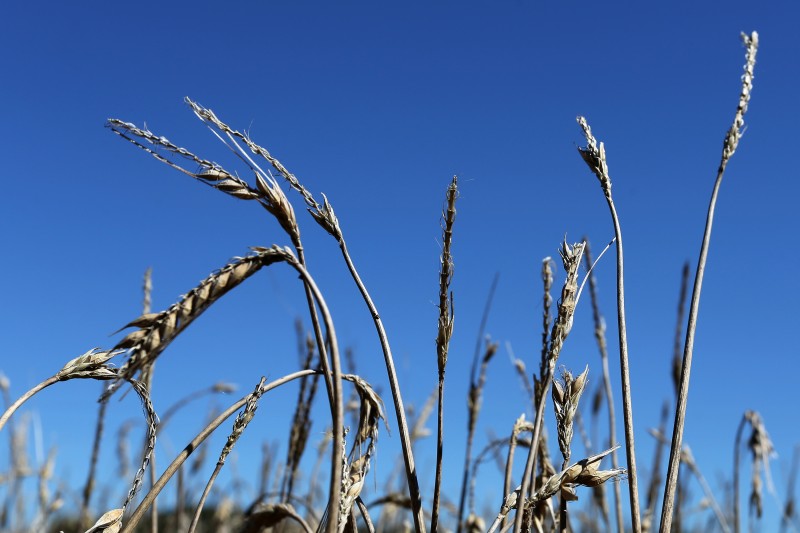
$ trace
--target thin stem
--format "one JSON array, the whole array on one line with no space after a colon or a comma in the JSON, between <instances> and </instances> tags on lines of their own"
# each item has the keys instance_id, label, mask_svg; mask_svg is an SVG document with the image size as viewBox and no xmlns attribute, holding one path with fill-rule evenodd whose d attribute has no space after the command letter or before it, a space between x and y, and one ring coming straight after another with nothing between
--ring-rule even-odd
<instances>
[{"instance_id":1,"label":"thin stem","mask_svg":"<svg viewBox=\"0 0 800 533\"><path fill-rule=\"evenodd\" d=\"M356 497L356 503L362 515L368 533L375 533L375 529L370 517L366 506L360 496Z\"/></svg>"},{"instance_id":2,"label":"thin stem","mask_svg":"<svg viewBox=\"0 0 800 533\"><path fill-rule=\"evenodd\" d=\"M13 414L28 400L33 396L42 390L60 381L60 377L57 374L43 381L35 386L20 397L12 404L9 406L0 418L0 431L2 429Z\"/></svg>"},{"instance_id":3,"label":"thin stem","mask_svg":"<svg viewBox=\"0 0 800 533\"><path fill-rule=\"evenodd\" d=\"M443 411L444 389L444 376L439 377L438 388L437 430L437 447L436 466L434 490L431 524L430 529L432 533L437 533L438 529L438 524L440 500L440 495L442 479L443 448L444 415Z\"/></svg>"},{"instance_id":4,"label":"thin stem","mask_svg":"<svg viewBox=\"0 0 800 533\"><path fill-rule=\"evenodd\" d=\"M415 524L415 528L418 533L425 533L426 529L416 468L413 455L405 411L389 342L380 316L350 257L344 239L340 235L339 242L340 248L348 268L369 310L374 322L382 349L395 408L395 412L399 430L413 515ZM331 520L331 524L336 524L336 520Z\"/></svg>"},{"instance_id":5,"label":"thin stem","mask_svg":"<svg viewBox=\"0 0 800 533\"><path fill-rule=\"evenodd\" d=\"M463 532L463 522L466 499L467 489L469 482L469 465L471 461L472 438L474 434L475 416L471 408L469 414L468 429L463 474L459 504L456 529L457 533ZM499 279L499 273L495 273L487 298L479 327L475 350L473 358L470 376L470 390L474 390L481 346L484 339L484 334L494 295Z\"/></svg>"},{"instance_id":6,"label":"thin stem","mask_svg":"<svg viewBox=\"0 0 800 533\"><path fill-rule=\"evenodd\" d=\"M604 144L598 143L584 117L578 117L578 122L582 129L587 141L587 146L579 149L579 153L598 179L607 202L614 227L617 253L617 310L619 350L626 451L627 460L632 528L634 533L641 533L641 525L633 427L633 421L625 311L624 290L624 262L623 243L618 215L612 197L612 184L609 173Z\"/></svg>"},{"instance_id":7,"label":"thin stem","mask_svg":"<svg viewBox=\"0 0 800 533\"><path fill-rule=\"evenodd\" d=\"M641 533L641 525L634 438L630 377L625 312L623 243L618 216L609 190L606 197L615 229L617 257L617 289L618 329L624 425L630 501L632 526L634 533Z\"/></svg>"},{"instance_id":8,"label":"thin stem","mask_svg":"<svg viewBox=\"0 0 800 533\"><path fill-rule=\"evenodd\" d=\"M98 410L95 433L87 478L82 495L81 509L80 514L81 526L84 530L89 527L89 507L91 496L94 490L96 472L104 426L105 418L108 402L100 402Z\"/></svg>"},{"instance_id":9,"label":"thin stem","mask_svg":"<svg viewBox=\"0 0 800 533\"><path fill-rule=\"evenodd\" d=\"M615 447L616 431L616 420L612 386L611 385L606 338L605 333L606 329L605 322L600 312L597 293L597 282L593 273L588 273L589 287L595 329L594 333L601 357L603 386L604 394L606 400L609 428L608 448ZM618 533L624 533L624 523L622 513L622 502L620 484L614 482L613 487L615 499L615 510ZM585 264L588 271L593 265L588 240L584 239L587 244L585 251ZM618 469L618 460L616 450L611 453L611 462L614 469Z\"/></svg>"},{"instance_id":10,"label":"thin stem","mask_svg":"<svg viewBox=\"0 0 800 533\"><path fill-rule=\"evenodd\" d=\"M743 429L747 422L747 417L743 416L737 429L735 438L734 449L733 487L733 513L734 533L740 533L739 491L740 465L741 462L740 457L741 441Z\"/></svg>"}]
</instances>

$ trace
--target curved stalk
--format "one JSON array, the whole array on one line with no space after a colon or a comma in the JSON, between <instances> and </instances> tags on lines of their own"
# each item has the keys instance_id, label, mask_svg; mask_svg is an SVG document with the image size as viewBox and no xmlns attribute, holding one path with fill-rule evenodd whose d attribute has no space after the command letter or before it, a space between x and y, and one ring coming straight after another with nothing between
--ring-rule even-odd
<instances>
[{"instance_id":1,"label":"curved stalk","mask_svg":"<svg viewBox=\"0 0 800 533\"><path fill-rule=\"evenodd\" d=\"M20 397L12 404L9 406L0 418L0 431L2 429L13 414L28 400L33 396L42 390L60 381L59 376L55 375L36 385Z\"/></svg>"},{"instance_id":2,"label":"curved stalk","mask_svg":"<svg viewBox=\"0 0 800 533\"><path fill-rule=\"evenodd\" d=\"M251 395L248 394L233 404L204 428L198 434L171 463L146 495L122 528L121 533L128 533L133 531L140 521L146 511L167 483L193 452L227 419L246 404ZM264 393L293 380L317 373L317 370L306 369L287 375L264 386Z\"/></svg>"}]
</instances>

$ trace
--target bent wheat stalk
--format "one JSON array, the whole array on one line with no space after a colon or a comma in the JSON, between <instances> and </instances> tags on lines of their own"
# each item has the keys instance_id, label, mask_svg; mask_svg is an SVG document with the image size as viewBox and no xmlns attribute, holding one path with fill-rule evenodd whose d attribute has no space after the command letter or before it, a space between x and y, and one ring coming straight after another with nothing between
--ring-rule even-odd
<instances>
[{"instance_id":1,"label":"bent wheat stalk","mask_svg":"<svg viewBox=\"0 0 800 533\"><path fill-rule=\"evenodd\" d=\"M343 233L333 209L326 196L322 194L323 204L319 203L313 196L286 167L266 149L256 144L246 135L231 128L216 117L212 111L186 98L186 102L200 119L222 131L232 139L236 138L242 140L253 153L264 158L295 190L301 194L310 214L320 226L336 240L348 269L372 317L384 356L384 360L394 403L406 471L406 477L412 501L413 513L416 532L425 533L426 529L421 497L409 430L404 408L401 391L387 334L379 313L350 256ZM334 439L334 446L337 446L337 439ZM298 250L299 257L302 250ZM322 345L321 339L317 340Z\"/></svg>"},{"instance_id":2,"label":"bent wheat stalk","mask_svg":"<svg viewBox=\"0 0 800 533\"><path fill-rule=\"evenodd\" d=\"M603 142L598 145L585 118L578 117L578 122L582 129L587 141L587 146L579 149L579 153L598 179L607 202L614 227L617 253L617 298L619 350L626 451L629 481L630 504L632 527L634 533L641 533L641 527L634 439L632 406L626 324L624 292L624 260L622 234L618 215L612 198L611 183Z\"/></svg>"}]
</instances>

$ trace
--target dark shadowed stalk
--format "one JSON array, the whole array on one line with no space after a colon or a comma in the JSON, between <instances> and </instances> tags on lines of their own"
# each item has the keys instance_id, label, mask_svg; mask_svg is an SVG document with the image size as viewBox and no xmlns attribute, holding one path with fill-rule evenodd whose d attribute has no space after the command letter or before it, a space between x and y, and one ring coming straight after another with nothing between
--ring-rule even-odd
<instances>
[{"instance_id":1,"label":"dark shadowed stalk","mask_svg":"<svg viewBox=\"0 0 800 533\"><path fill-rule=\"evenodd\" d=\"M265 377L262 377L259 383L251 394L247 400L244 408L235 419L232 431L227 440L221 452L214 470L211 475L202 494L196 509L191 523L188 532L193 533L197 527L203 507L215 480L225 463L227 457L234 446L243 433L247 426L253 419L258 406L258 402L265 391L264 387L265 383ZM178 511L182 513L182 508Z\"/></svg>"},{"instance_id":2,"label":"dark shadowed stalk","mask_svg":"<svg viewBox=\"0 0 800 533\"><path fill-rule=\"evenodd\" d=\"M83 489L82 496L80 514L80 525L81 529L85 529L89 527L90 522L89 507L91 496L94 490L97 462L98 462L102 438L107 407L108 402L100 402L99 405L92 449L87 479Z\"/></svg>"},{"instance_id":3,"label":"dark shadowed stalk","mask_svg":"<svg viewBox=\"0 0 800 533\"><path fill-rule=\"evenodd\" d=\"M301 379L289 437L289 443L287 447L286 464L281 486L281 501L288 502L292 492L297 470L306 446L311 426L310 412L316 392L318 383L318 375ZM311 368L316 351L316 346L310 334L306 335L301 320L296 320L296 328L298 347L298 354L301 359L301 368Z\"/></svg>"},{"instance_id":4,"label":"dark shadowed stalk","mask_svg":"<svg viewBox=\"0 0 800 533\"><path fill-rule=\"evenodd\" d=\"M673 349L672 372L672 377L676 398L676 402L680 391L680 378L682 363L682 350L683 344L682 340L683 336L682 331L684 320L686 301L688 291L689 273L689 263L685 262L682 270L677 315L676 328Z\"/></svg>"},{"instance_id":5,"label":"dark shadowed stalk","mask_svg":"<svg viewBox=\"0 0 800 533\"><path fill-rule=\"evenodd\" d=\"M606 338L606 326L604 318L600 312L597 294L597 283L594 274L589 272L589 286L594 325L594 335L601 355L603 388L607 407L609 430L608 448L614 447L616 436L616 417L610 376ZM615 501L615 512L617 524L617 532L624 533L624 523L622 513L622 502L620 485L616 482L613 486ZM587 244L585 250L585 265L588 272L592 266L592 259L588 241L584 239ZM619 468L616 450L611 453L611 462L614 469Z\"/></svg>"},{"instance_id":6,"label":"dark shadowed stalk","mask_svg":"<svg viewBox=\"0 0 800 533\"><path fill-rule=\"evenodd\" d=\"M715 515L718 522L724 533L730 533L731 530L710 486L700 470L688 446L684 446L683 455L683 461L694 475L701 487Z\"/></svg>"},{"instance_id":7,"label":"dark shadowed stalk","mask_svg":"<svg viewBox=\"0 0 800 533\"><path fill-rule=\"evenodd\" d=\"M786 501L783 507L780 529L780 533L784 533L791 525L796 516L796 512L795 489L800 461L800 445L796 445L794 449L792 461L788 477L786 495Z\"/></svg>"},{"instance_id":8,"label":"dark shadowed stalk","mask_svg":"<svg viewBox=\"0 0 800 533\"><path fill-rule=\"evenodd\" d=\"M479 357L484 339L485 330L494 296L499 279L499 273L496 273L491 284L479 326L477 339L472 364L470 375L470 391L468 400L471 402L475 383ZM469 415L467 441L467 448L465 452L465 457L458 511L456 529L457 533L463 532L462 526L468 483L469 467L471 460L471 438L469 428L477 421L473 419L473 407L475 406L470 403L468 414Z\"/></svg>"},{"instance_id":9,"label":"dark shadowed stalk","mask_svg":"<svg viewBox=\"0 0 800 533\"><path fill-rule=\"evenodd\" d=\"M751 96L754 69L758 44L758 34L754 32L750 35L742 34L742 38L747 49L741 91L734 120L724 139L721 161L718 170L709 205L704 233L695 278L690 307L681 376L681 387L676 410L668 470L662 510L660 533L665 533L670 531L680 460L680 455L686 412L694 339L704 272L706 264L717 197L726 166L738 146L744 124L744 117Z\"/></svg>"},{"instance_id":10,"label":"dark shadowed stalk","mask_svg":"<svg viewBox=\"0 0 800 533\"><path fill-rule=\"evenodd\" d=\"M478 418L482 405L482 394L486 379L486 374L489 363L497 351L499 344L491 341L487 335L485 352L480 359L480 367L477 366L478 362L477 358L473 360L470 386L468 396L468 425L466 439L465 461L463 469L462 483L459 504L459 523L458 531L463 531L463 518L466 505L470 476L471 454L474 441L474 436Z\"/></svg>"},{"instance_id":11,"label":"dark shadowed stalk","mask_svg":"<svg viewBox=\"0 0 800 533\"><path fill-rule=\"evenodd\" d=\"M598 145L585 118L578 117L578 122L583 130L588 146L579 149L579 153L598 179L607 202L614 227L616 241L617 261L617 300L619 349L626 451L627 460L632 528L634 533L640 533L641 531L634 439L632 407L626 325L624 291L624 264L623 244L619 220L613 200L611 190L612 185L608 169L604 145L601 141Z\"/></svg>"},{"instance_id":12,"label":"dark shadowed stalk","mask_svg":"<svg viewBox=\"0 0 800 533\"><path fill-rule=\"evenodd\" d=\"M14 479L16 472L16 466L19 461L17 454L17 448L15 445L16 428L14 422L10 421L8 431L9 452L10 474L11 478L6 481L9 485L14 483ZM12 403L10 393L10 380L0 372L0 390L2 393L4 409L8 409ZM11 504L11 494L7 494L0 513L0 528L8 528L11 512L10 508Z\"/></svg>"},{"instance_id":13,"label":"dark shadowed stalk","mask_svg":"<svg viewBox=\"0 0 800 533\"><path fill-rule=\"evenodd\" d=\"M445 370L447 361L449 345L453 330L454 322L454 314L452 293L449 289L453 274L453 263L451 248L454 222L456 213L455 204L458 192L457 183L457 177L454 176L447 190L445 210L442 215L443 223L443 243L440 261L441 265L439 280L439 312L437 336L436 341L438 373L438 406L437 429L437 452L435 481L432 508L431 527L431 533L437 533L438 527L440 498L442 475L443 453L443 430L444 416L443 411Z\"/></svg>"},{"instance_id":14,"label":"dark shadowed stalk","mask_svg":"<svg viewBox=\"0 0 800 533\"><path fill-rule=\"evenodd\" d=\"M406 477L412 501L415 527L418 532L424 533L426 529L417 475L400 388L387 335L380 316L353 263L337 218L331 205L323 193L323 205L316 201L309 191L302 186L297 178L282 165L269 151L253 142L247 135L232 129L226 124L219 120L213 112L186 98L186 102L200 119L224 132L233 143L237 138L245 143L252 153L262 157L297 191L301 194L312 216L324 230L336 239L348 269L362 296L373 320L383 353L390 387L394 403L406 471ZM317 341L323 354L322 339L318 337ZM297 253L302 260L302 247ZM248 162L258 168L248 156ZM334 449L339 445L334 438Z\"/></svg>"},{"instance_id":15,"label":"dark shadowed stalk","mask_svg":"<svg viewBox=\"0 0 800 533\"><path fill-rule=\"evenodd\" d=\"M537 408L530 448L519 491L519 496L512 505L516 510L514 526L515 533L522 531L525 507L529 502L527 496L532 485L533 470L535 459L539 450L544 416L544 410L556 363L563 347L564 342L572 328L574 313L578 298L578 272L584 249L585 243L575 243L571 246L567 244L565 239L559 251L566 276L558 304L558 312L550 336L544 377L539 382L537 393ZM538 492L532 490L532 500Z\"/></svg>"},{"instance_id":16,"label":"dark shadowed stalk","mask_svg":"<svg viewBox=\"0 0 800 533\"><path fill-rule=\"evenodd\" d=\"M367 507L364 503L360 496L356 498L356 503L362 516L366 528L369 533L375 533L375 529L370 517Z\"/></svg>"},{"instance_id":17,"label":"dark shadowed stalk","mask_svg":"<svg viewBox=\"0 0 800 533\"><path fill-rule=\"evenodd\" d=\"M661 462L663 446L657 445L654 449L654 453L650 479L646 495L647 499L645 512L642 523L642 527L643 533L647 533L652 529L659 490L662 481L661 476ZM666 428L666 424L669 411L669 405L666 401L662 407L661 416L658 432L659 435L664 435Z\"/></svg>"}]
</instances>

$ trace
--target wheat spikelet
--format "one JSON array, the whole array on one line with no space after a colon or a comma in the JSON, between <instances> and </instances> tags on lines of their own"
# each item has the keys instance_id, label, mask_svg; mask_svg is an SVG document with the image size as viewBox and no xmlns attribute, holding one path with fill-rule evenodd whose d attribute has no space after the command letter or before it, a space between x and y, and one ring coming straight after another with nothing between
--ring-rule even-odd
<instances>
[{"instance_id":1,"label":"wheat spikelet","mask_svg":"<svg viewBox=\"0 0 800 533\"><path fill-rule=\"evenodd\" d=\"M286 260L289 254L286 250L275 247L267 249L263 248L255 249L253 254L238 258L212 274L165 311L145 314L132 321L122 328L135 327L139 328L126 336L115 346L114 351L128 350L128 358L119 371L119 379L130 377L157 358L170 343L176 337L190 324L218 299L265 266L278 261ZM104 396L109 396L115 388L111 386Z\"/></svg>"}]
</instances>

